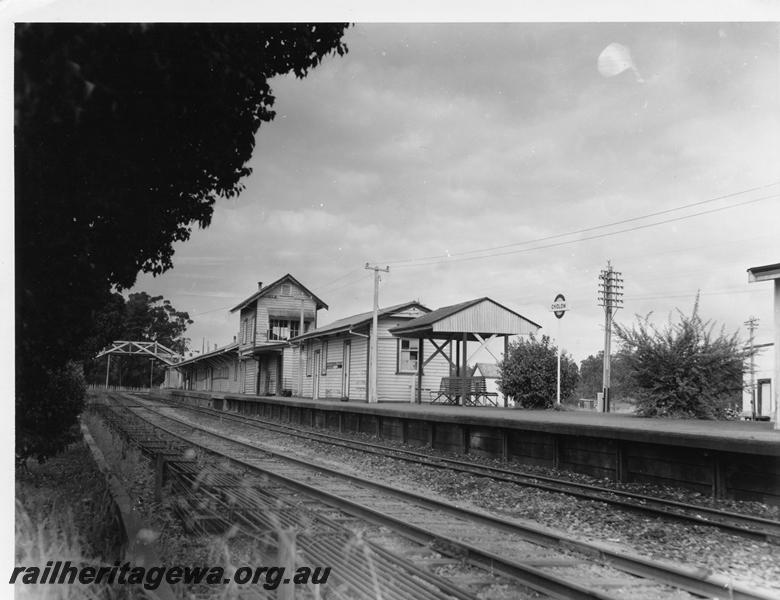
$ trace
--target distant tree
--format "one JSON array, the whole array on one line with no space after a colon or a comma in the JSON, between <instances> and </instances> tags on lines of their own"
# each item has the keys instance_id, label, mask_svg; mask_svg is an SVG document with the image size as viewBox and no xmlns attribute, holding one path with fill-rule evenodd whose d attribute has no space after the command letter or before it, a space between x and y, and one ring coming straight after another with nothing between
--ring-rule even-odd
<instances>
[{"instance_id":1,"label":"distant tree","mask_svg":"<svg viewBox=\"0 0 780 600\"><path fill-rule=\"evenodd\" d=\"M552 344L549 336L543 335L540 340L532 336L528 339L521 339L510 344L507 355L499 365L500 373L500 386L502 393L515 401L517 405L523 408L551 408L555 402L557 383L557 347ZM561 358L561 400L569 399L575 390L578 379L578 368L570 356L563 352Z\"/></svg>"},{"instance_id":2,"label":"distant tree","mask_svg":"<svg viewBox=\"0 0 780 600\"><path fill-rule=\"evenodd\" d=\"M291 72L302 78L329 53L343 54L345 24L148 24L26 23L15 27L15 109L16 413L47 414L30 405L36 402L57 403L58 397L42 398L41 390L54 388L45 378L65 368L67 360L87 358L100 348L99 316L112 301L112 292L132 287L139 271L159 274L172 266L173 243L188 240L193 224L209 225L215 200L240 193L259 126L274 117L270 78ZM76 413L57 419L64 432L75 422ZM37 453L23 440L17 440L26 453Z\"/></svg>"},{"instance_id":3,"label":"distant tree","mask_svg":"<svg viewBox=\"0 0 780 600\"><path fill-rule=\"evenodd\" d=\"M172 305L170 301L160 296L151 296L145 292L130 294L125 307L126 316L123 331L123 339L127 339L139 341L156 341L169 348L182 354L185 352L188 340L184 335L188 326L193 323L187 312L177 311Z\"/></svg>"},{"instance_id":4,"label":"distant tree","mask_svg":"<svg viewBox=\"0 0 780 600\"><path fill-rule=\"evenodd\" d=\"M579 398L595 398L597 393L603 392L603 350L594 355L590 355L580 363L579 372L579 382L577 387L576 394ZM611 355L610 370L610 391L612 400L631 399L631 392L628 368L625 355L621 350Z\"/></svg>"},{"instance_id":5,"label":"distant tree","mask_svg":"<svg viewBox=\"0 0 780 600\"><path fill-rule=\"evenodd\" d=\"M114 340L137 341L155 341L181 354L185 353L189 340L185 336L187 326L193 323L187 312L177 311L168 300L160 296L151 296L145 292L131 293L126 302L120 294L115 294L110 312L101 313L103 321L110 324L113 335L104 345ZM152 372L152 383L157 386L164 379L164 369L158 361L150 367L149 357L140 356L117 356L112 357L109 379L113 384L138 387L148 386L150 382L150 368ZM100 383L105 381L105 371L106 357L99 360L91 359L85 361L85 375L88 383Z\"/></svg>"},{"instance_id":6,"label":"distant tree","mask_svg":"<svg viewBox=\"0 0 780 600\"><path fill-rule=\"evenodd\" d=\"M679 322L672 324L671 315L667 326L659 330L649 322L650 315L637 318L637 323L630 328L616 325L616 334L624 345L626 361L637 402L636 412L641 416L713 418L721 417L725 409L741 402L744 362L748 355L735 334L728 336L723 328L714 335L714 324L701 319L698 312L699 302L697 297L691 316L678 311Z\"/></svg>"}]
</instances>

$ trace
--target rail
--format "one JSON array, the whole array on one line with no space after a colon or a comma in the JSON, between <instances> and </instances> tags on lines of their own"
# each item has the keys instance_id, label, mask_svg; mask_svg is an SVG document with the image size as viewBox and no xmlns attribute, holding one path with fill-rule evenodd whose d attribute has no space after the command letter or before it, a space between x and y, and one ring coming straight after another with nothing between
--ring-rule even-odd
<instances>
[{"instance_id":1,"label":"rail","mask_svg":"<svg viewBox=\"0 0 780 600\"><path fill-rule=\"evenodd\" d=\"M621 571L705 596L718 596L725 591L732 598L772 598L765 590L732 585L726 577L704 573L701 569L653 561L621 551L617 552L602 544L582 541L552 530L459 507L416 493L402 490L326 467L322 464L312 465L310 459L302 460L276 452L265 446L236 439L235 433L225 435L159 411L152 404L144 402L144 417L131 410L138 418L148 419L150 414L172 422L184 430L180 434L158 423L154 425L173 435L201 445L205 441L195 442L194 436L218 439L219 443L244 448L239 454L246 455L246 449L252 449L264 455L277 469L280 461L302 468L315 469L318 484L314 487L303 484L298 475L290 484L314 495L329 496L323 488L327 477L334 477L381 493L383 498L403 498L407 501L430 510L446 512L459 521L457 527L464 528L470 521L496 530L511 533L548 547L574 549L594 559L597 564L616 566ZM430 532L436 539L443 540L465 554L474 564L487 560L496 570L520 579L535 589L545 589L549 593L552 589L541 584L539 578L548 582L553 587L562 583L560 578L505 557L500 557L490 552L439 532ZM412 521L421 513L419 508L400 511L397 506L392 512L405 515L400 523L385 514L379 517L387 523L393 522L393 529L405 530L411 535L424 535ZM377 512L372 508L362 507L342 497L338 502L350 505L353 513L368 514ZM571 597L603 597L600 592L571 587ZM209 442L204 446L208 451L228 456L223 449L218 450ZM249 466L257 460L247 462L243 459L231 458L235 462ZM273 479L279 478L279 474L266 472ZM290 473L290 466L284 466L285 475ZM311 480L312 475L304 475L302 479ZM533 582L521 575L524 571Z\"/></svg>"}]
</instances>

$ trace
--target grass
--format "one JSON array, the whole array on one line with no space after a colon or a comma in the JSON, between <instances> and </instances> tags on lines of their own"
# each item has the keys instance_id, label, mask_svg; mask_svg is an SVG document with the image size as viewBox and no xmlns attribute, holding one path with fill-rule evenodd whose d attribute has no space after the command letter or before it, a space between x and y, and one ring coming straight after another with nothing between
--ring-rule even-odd
<instances>
[{"instance_id":1,"label":"grass","mask_svg":"<svg viewBox=\"0 0 780 600\"><path fill-rule=\"evenodd\" d=\"M70 561L74 565L82 564L92 566L111 564L117 558L120 541L118 529L111 510L110 498L105 481L92 460L90 452L84 443L73 444L63 453L42 464L31 461L17 471L15 485L16 506L15 517L16 565L43 568L48 561ZM104 586L86 585L28 585L18 582L15 586L15 597L52 600L76 598L102 598L111 597Z\"/></svg>"},{"instance_id":2,"label":"grass","mask_svg":"<svg viewBox=\"0 0 780 600\"><path fill-rule=\"evenodd\" d=\"M179 500L173 496L169 487L163 488L162 503L154 500L154 468L152 462L133 447L123 443L97 414L84 417L97 444L131 496L135 499L138 510L156 536L162 561L165 565L200 566L220 566L231 580L236 568L243 566L285 566L292 572L295 565L308 564L296 551L297 531L284 529L279 523L268 532L256 534L243 533L236 526L221 534L201 534L188 531L176 514L176 505ZM186 589L181 585L174 590L180 598L204 597L228 600L246 596L247 586L240 586L233 582L227 585L192 585ZM328 597L318 586L282 586L275 590L277 600ZM233 469L225 463L218 467L223 472ZM264 589L260 597L269 597ZM207 469L201 464L204 474Z\"/></svg>"}]
</instances>

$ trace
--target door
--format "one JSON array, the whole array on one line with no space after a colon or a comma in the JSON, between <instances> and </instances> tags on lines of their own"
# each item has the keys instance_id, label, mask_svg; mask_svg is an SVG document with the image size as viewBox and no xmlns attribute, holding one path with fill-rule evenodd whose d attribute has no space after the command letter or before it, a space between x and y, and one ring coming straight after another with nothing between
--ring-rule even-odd
<instances>
[{"instance_id":1,"label":"door","mask_svg":"<svg viewBox=\"0 0 780 600\"><path fill-rule=\"evenodd\" d=\"M344 342L343 352L342 373L342 398L349 399L349 391L350 371L351 345L349 340Z\"/></svg>"},{"instance_id":2,"label":"door","mask_svg":"<svg viewBox=\"0 0 780 600\"><path fill-rule=\"evenodd\" d=\"M756 414L762 416L771 415L772 402L771 399L771 379L759 379L757 382L757 388L758 388L756 404Z\"/></svg>"},{"instance_id":3,"label":"door","mask_svg":"<svg viewBox=\"0 0 780 600\"><path fill-rule=\"evenodd\" d=\"M319 399L319 387L321 366L320 362L321 358L320 350L315 350L313 357L313 384L312 399Z\"/></svg>"}]
</instances>

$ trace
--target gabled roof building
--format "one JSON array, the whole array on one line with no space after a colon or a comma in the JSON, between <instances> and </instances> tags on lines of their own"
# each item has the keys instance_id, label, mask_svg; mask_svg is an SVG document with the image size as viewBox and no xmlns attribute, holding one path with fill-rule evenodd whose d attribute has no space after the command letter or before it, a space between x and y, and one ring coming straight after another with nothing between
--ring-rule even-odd
<instances>
[{"instance_id":1,"label":"gabled roof building","mask_svg":"<svg viewBox=\"0 0 780 600\"><path fill-rule=\"evenodd\" d=\"M369 343L374 312L359 313L318 327L317 312L328 306L293 276L287 274L268 285L258 284L258 289L229 311L238 315L238 332L231 344L183 361L173 367L180 375L168 377L167 384L193 390L254 395L289 395L306 398L367 402L369 386ZM465 371L467 342L479 342L483 348L494 337L532 333L538 329L538 325L488 298L480 298L433 311L416 300L381 308L378 312L376 388L379 402L426 402L438 388L442 378Z\"/></svg>"}]
</instances>

